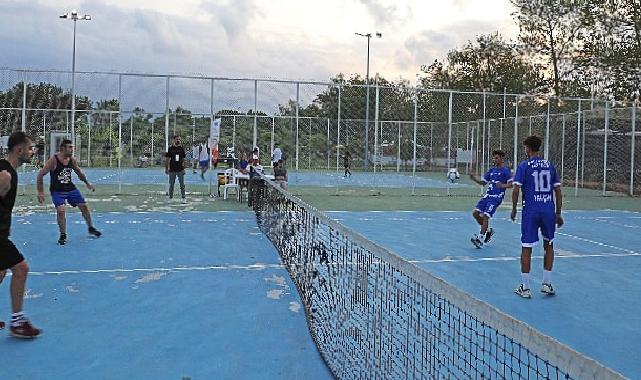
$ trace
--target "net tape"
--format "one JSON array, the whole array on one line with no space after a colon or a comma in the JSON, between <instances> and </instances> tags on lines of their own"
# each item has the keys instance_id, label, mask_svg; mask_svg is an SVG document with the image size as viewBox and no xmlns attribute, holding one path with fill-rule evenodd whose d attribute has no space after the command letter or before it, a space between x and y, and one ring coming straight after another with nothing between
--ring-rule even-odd
<instances>
[{"instance_id":1,"label":"net tape","mask_svg":"<svg viewBox=\"0 0 641 380\"><path fill-rule=\"evenodd\" d=\"M352 231L315 209L264 180L258 180L251 183L250 202L254 209L260 229L273 243L298 290L304 305L309 329L321 355L335 377L348 379L573 379L625 379L621 375L450 284L408 262L397 255Z\"/></svg>"}]
</instances>

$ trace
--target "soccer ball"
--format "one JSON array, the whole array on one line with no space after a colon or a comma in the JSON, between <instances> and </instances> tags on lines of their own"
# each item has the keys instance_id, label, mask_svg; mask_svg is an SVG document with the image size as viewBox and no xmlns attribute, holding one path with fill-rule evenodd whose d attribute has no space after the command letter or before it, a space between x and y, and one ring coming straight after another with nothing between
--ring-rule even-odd
<instances>
[{"instance_id":1,"label":"soccer ball","mask_svg":"<svg viewBox=\"0 0 641 380\"><path fill-rule=\"evenodd\" d=\"M460 179L460 174L456 168L450 168L447 174L447 179L452 183L458 182L456 181Z\"/></svg>"}]
</instances>

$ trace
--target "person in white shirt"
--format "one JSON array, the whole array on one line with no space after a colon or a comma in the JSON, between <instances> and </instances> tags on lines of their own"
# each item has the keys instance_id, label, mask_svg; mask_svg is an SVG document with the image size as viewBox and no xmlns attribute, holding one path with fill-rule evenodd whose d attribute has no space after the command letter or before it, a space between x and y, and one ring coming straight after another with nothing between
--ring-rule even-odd
<instances>
[{"instance_id":1,"label":"person in white shirt","mask_svg":"<svg viewBox=\"0 0 641 380\"><path fill-rule=\"evenodd\" d=\"M276 145L273 151L272 156L273 167L276 168L278 165L278 163L281 159L282 161L282 152L279 146L277 145Z\"/></svg>"},{"instance_id":2,"label":"person in white shirt","mask_svg":"<svg viewBox=\"0 0 641 380\"><path fill-rule=\"evenodd\" d=\"M201 144L200 143L199 155L198 159L201 172L200 176L203 181L205 181L205 177L204 176L207 171L209 168L209 162L210 158L209 151L209 147L206 142Z\"/></svg>"},{"instance_id":3,"label":"person in white shirt","mask_svg":"<svg viewBox=\"0 0 641 380\"><path fill-rule=\"evenodd\" d=\"M200 149L200 145L194 142L193 146L192 147L191 154L192 168L193 174L196 174L196 167L197 169L199 163Z\"/></svg>"}]
</instances>

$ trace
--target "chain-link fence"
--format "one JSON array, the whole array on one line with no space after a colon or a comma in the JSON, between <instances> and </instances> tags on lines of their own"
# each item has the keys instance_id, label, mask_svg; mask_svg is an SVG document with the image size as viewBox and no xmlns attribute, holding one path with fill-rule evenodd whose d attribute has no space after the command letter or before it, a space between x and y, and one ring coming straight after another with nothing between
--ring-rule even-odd
<instances>
[{"instance_id":1,"label":"chain-link fence","mask_svg":"<svg viewBox=\"0 0 641 380\"><path fill-rule=\"evenodd\" d=\"M84 168L115 170L120 192L123 184L129 184L121 172L148 167L160 169L164 162L164 154L173 135L181 135L189 157L192 145L206 143L213 118L221 118L219 151L223 154L232 147L236 157L250 154L254 147L260 148L262 164L271 165L270 155L276 145L282 149L289 171L342 172L344 154L350 152L352 170L375 173L407 175L408 180L398 187L415 187L417 178L432 178L437 184L435 193L456 193L458 184L448 182L445 174L455 167L461 174L482 173L492 165L491 152L499 148L506 153L507 165L511 167L524 158L521 141L534 133L544 138L544 154L558 167L564 186L573 188L574 195L641 195L641 145L636 141L641 133L637 124L638 108L633 105L582 99L567 99L530 95L439 91L393 85L369 85L369 105L366 85L265 80L86 72L75 73L75 88L71 89L71 72L1 69L0 74L0 132L3 137L22 129L35 138L39 149L36 166L56 151L59 138L75 136L76 156ZM145 183L145 175L139 174L128 180L134 184L159 185L164 183ZM72 92L75 96L75 111L71 105ZM148 181L163 181L151 176Z\"/></svg>"}]
</instances>

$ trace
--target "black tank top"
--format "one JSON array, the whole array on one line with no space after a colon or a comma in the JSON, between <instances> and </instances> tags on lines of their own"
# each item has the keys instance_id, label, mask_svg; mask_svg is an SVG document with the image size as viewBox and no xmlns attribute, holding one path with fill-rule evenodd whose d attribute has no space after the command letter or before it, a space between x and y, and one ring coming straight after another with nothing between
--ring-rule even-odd
<instances>
[{"instance_id":1,"label":"black tank top","mask_svg":"<svg viewBox=\"0 0 641 380\"><path fill-rule=\"evenodd\" d=\"M63 165L56 155L54 155L57 163L56 168L50 172L50 191L55 192L67 192L75 190L76 188L72 181L72 175L71 158L67 165Z\"/></svg>"},{"instance_id":2,"label":"black tank top","mask_svg":"<svg viewBox=\"0 0 641 380\"><path fill-rule=\"evenodd\" d=\"M14 205L17 192L17 186L18 180L17 173L15 170L7 160L2 159L0 162L0 171L5 170L10 173L12 177L11 182L11 188L7 194L3 197L0 197L0 238L8 238L10 234L12 209Z\"/></svg>"}]
</instances>

